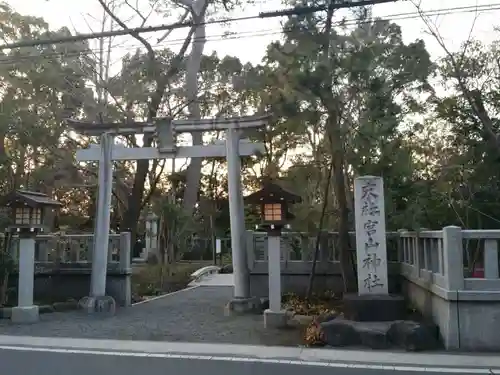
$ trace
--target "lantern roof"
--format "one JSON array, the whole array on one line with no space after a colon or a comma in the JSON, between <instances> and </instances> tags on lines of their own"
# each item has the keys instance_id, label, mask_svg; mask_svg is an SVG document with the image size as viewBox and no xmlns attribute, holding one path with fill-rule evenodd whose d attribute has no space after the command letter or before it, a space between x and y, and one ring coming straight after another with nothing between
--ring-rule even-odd
<instances>
[{"instance_id":1,"label":"lantern roof","mask_svg":"<svg viewBox=\"0 0 500 375\"><path fill-rule=\"evenodd\" d=\"M47 195L43 193L25 190L15 190L0 198L0 206L9 207L24 206L28 206L32 208L51 207L57 207L62 205L61 203L51 198Z\"/></svg>"},{"instance_id":2,"label":"lantern roof","mask_svg":"<svg viewBox=\"0 0 500 375\"><path fill-rule=\"evenodd\" d=\"M253 204L274 203L281 203L281 202L293 204L302 202L302 198L298 195L282 187L278 182L270 180L265 180L262 185L262 187L260 190L249 195L244 198L245 203Z\"/></svg>"}]
</instances>

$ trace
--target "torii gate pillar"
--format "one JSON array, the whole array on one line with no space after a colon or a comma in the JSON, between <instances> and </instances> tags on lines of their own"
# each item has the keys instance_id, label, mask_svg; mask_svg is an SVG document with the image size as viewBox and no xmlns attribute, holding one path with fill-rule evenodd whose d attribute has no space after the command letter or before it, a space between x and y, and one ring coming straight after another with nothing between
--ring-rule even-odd
<instances>
[{"instance_id":1,"label":"torii gate pillar","mask_svg":"<svg viewBox=\"0 0 500 375\"><path fill-rule=\"evenodd\" d=\"M250 284L250 277L247 253L250 249L246 249L246 233L244 219L244 208L241 177L241 162L239 154L240 132L235 129L227 129L226 134L227 166L228 170L228 188L231 236L232 259L234 283L234 298L226 305L226 314L229 315L234 312L239 313L260 309L260 299L251 297Z\"/></svg>"}]
</instances>

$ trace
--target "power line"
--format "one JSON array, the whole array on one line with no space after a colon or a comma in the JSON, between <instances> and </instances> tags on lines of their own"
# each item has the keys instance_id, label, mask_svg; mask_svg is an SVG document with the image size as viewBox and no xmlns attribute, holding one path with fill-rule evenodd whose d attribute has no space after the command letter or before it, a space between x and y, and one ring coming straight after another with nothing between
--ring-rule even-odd
<instances>
[{"instance_id":1,"label":"power line","mask_svg":"<svg viewBox=\"0 0 500 375\"><path fill-rule=\"evenodd\" d=\"M224 20L218 20L208 21L201 23L196 23L191 21L185 22L180 22L172 24L147 27L142 27L120 30L96 33L88 33L50 39L44 39L30 40L0 45L0 50L27 47L46 45L63 43L76 42L92 39L136 34L172 30L202 25L217 24L236 21L250 20L259 18L259 16L254 16L242 17Z\"/></svg>"},{"instance_id":2,"label":"power line","mask_svg":"<svg viewBox=\"0 0 500 375\"><path fill-rule=\"evenodd\" d=\"M286 10L270 12L262 12L257 15L218 20L206 21L201 23L197 23L193 21L179 22L171 24L147 27L142 27L96 33L88 33L50 39L44 39L30 40L0 45L0 50L25 47L29 47L53 44L75 42L98 38L138 34L179 29L184 28L189 28L195 26L217 24L266 18L272 18L289 15L295 15L311 13L327 9L324 7L319 7L298 7ZM351 8L382 3L399 1L401 0L361 0L354 2L345 0L338 4L332 5L333 9Z\"/></svg>"},{"instance_id":3,"label":"power line","mask_svg":"<svg viewBox=\"0 0 500 375\"><path fill-rule=\"evenodd\" d=\"M340 9L367 6L399 1L400 0L359 0L354 2L352 1L342 1L336 4L332 4L317 6L299 6L283 10L264 12L259 13L260 18L267 18L287 16L298 15L303 15L313 13L320 11L324 11L330 8L335 9Z\"/></svg>"},{"instance_id":4,"label":"power line","mask_svg":"<svg viewBox=\"0 0 500 375\"><path fill-rule=\"evenodd\" d=\"M494 3L478 6L470 6L446 8L424 11L422 13L416 12L409 12L386 15L374 18L386 19L393 22L402 20L417 19L422 15L429 16L437 16L479 12L488 12L500 10L500 3ZM207 42L218 42L228 40L244 39L249 38L283 34L290 30L282 29L265 29L261 30L247 31L234 33L233 35L219 34L206 37ZM15 56L8 56L4 58L0 58L0 64L11 64L20 62L24 60L30 60L34 58L46 58L63 56L64 57L78 57L84 55L88 55L99 52L99 49L86 49L88 50L66 53L62 52L53 52L38 54ZM334 26L352 26L372 23L374 19L364 21L360 21L356 19L348 19L342 21L334 22ZM183 37L165 42L160 46L155 46L154 49L162 49L166 46L180 45L184 43ZM120 47L125 43L121 43L111 48L122 48L126 50L131 50L136 49L143 45L139 44L125 47Z\"/></svg>"}]
</instances>

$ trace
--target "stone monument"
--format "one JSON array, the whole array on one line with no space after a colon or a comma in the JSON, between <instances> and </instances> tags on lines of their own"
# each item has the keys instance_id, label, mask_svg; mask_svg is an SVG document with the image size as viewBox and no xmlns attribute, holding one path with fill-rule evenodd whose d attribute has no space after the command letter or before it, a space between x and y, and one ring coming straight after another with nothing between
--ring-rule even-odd
<instances>
[{"instance_id":1,"label":"stone monument","mask_svg":"<svg viewBox=\"0 0 500 375\"><path fill-rule=\"evenodd\" d=\"M385 215L383 185L383 181L381 177L367 176L355 178L354 189L355 205L356 250L358 289L359 295L373 295L388 294L388 279L387 260Z\"/></svg>"},{"instance_id":2,"label":"stone monument","mask_svg":"<svg viewBox=\"0 0 500 375\"><path fill-rule=\"evenodd\" d=\"M352 294L344 296L346 318L351 320L366 321L387 321L403 319L405 314L405 306L403 296L389 295L389 286L385 218L385 210L383 178L375 176L362 176L355 179L354 186L355 212L356 246L356 254L358 289L358 294Z\"/></svg>"}]
</instances>

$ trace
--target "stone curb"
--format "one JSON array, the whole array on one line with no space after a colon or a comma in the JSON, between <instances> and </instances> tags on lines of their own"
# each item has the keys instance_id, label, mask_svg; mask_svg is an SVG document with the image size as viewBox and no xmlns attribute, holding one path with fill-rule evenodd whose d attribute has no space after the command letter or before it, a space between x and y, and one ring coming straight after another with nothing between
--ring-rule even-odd
<instances>
[{"instance_id":1,"label":"stone curb","mask_svg":"<svg viewBox=\"0 0 500 375\"><path fill-rule=\"evenodd\" d=\"M70 300L65 302L57 302L52 304L44 305L39 305L39 313L42 314L57 312L73 311L78 309L78 302L74 300ZM12 307L0 307L0 319L10 319L12 314Z\"/></svg>"},{"instance_id":2,"label":"stone curb","mask_svg":"<svg viewBox=\"0 0 500 375\"><path fill-rule=\"evenodd\" d=\"M423 323L407 320L379 322L353 321L344 319L340 317L336 318L332 317L330 319L319 323L319 328L322 334L322 342L325 346L336 347L345 347L360 346L364 348L377 350L402 349L410 352L421 351L436 350L441 349L441 344L437 327Z\"/></svg>"},{"instance_id":3,"label":"stone curb","mask_svg":"<svg viewBox=\"0 0 500 375\"><path fill-rule=\"evenodd\" d=\"M12 308L8 307L3 307L1 308L0 309L0 319L10 319L12 311Z\"/></svg>"}]
</instances>

